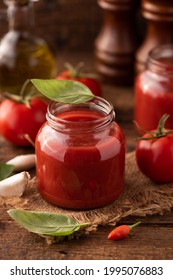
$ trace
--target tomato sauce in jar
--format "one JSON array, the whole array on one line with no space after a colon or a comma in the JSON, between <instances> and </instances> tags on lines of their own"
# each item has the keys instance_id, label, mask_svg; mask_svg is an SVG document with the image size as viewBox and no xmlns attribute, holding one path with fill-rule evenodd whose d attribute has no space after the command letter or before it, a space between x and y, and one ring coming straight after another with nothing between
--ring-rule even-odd
<instances>
[{"instance_id":1,"label":"tomato sauce in jar","mask_svg":"<svg viewBox=\"0 0 173 280\"><path fill-rule=\"evenodd\" d=\"M135 99L134 118L138 125L145 130L151 130L156 128L160 119L163 114L169 114L170 116L166 123L166 128L173 128L173 45L163 45L153 49L149 54L147 63L146 70L139 74L136 79L134 88L135 92Z\"/></svg>"},{"instance_id":2,"label":"tomato sauce in jar","mask_svg":"<svg viewBox=\"0 0 173 280\"><path fill-rule=\"evenodd\" d=\"M36 140L36 159L37 157L36 171L38 183L38 190L44 199L51 203L61 207L73 209L90 209L104 206L111 203L118 198L124 189L125 146L125 137L120 127L114 120L114 111L112 105L102 98L96 97L91 101L78 105L61 104L53 101L48 107L47 116L47 122L43 125L38 133Z\"/></svg>"}]
</instances>

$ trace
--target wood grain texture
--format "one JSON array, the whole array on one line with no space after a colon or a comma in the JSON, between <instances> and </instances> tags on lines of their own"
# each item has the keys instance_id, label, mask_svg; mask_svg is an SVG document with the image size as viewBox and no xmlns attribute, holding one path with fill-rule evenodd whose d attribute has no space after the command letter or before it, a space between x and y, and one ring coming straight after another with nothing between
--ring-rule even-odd
<instances>
[{"instance_id":1,"label":"wood grain texture","mask_svg":"<svg viewBox=\"0 0 173 280\"><path fill-rule=\"evenodd\" d=\"M107 239L108 234L112 227L100 227L96 232L77 240L67 241L62 241L61 243L48 245L43 238L28 232L25 229L21 228L12 221L10 219L5 211L1 211L1 216L0 229L1 233L0 254L0 259L4 259L8 260L13 259L21 260L19 259L30 260L35 259L40 260L47 259L56 260L54 259L63 260L128 260L151 259L170 260L173 256L173 213L168 213L164 215L164 221L158 216L151 217L147 219L142 217L142 223L128 238L114 242ZM139 220L139 218L132 218L133 222ZM130 221L124 219L124 222L129 223Z\"/></svg>"}]
</instances>

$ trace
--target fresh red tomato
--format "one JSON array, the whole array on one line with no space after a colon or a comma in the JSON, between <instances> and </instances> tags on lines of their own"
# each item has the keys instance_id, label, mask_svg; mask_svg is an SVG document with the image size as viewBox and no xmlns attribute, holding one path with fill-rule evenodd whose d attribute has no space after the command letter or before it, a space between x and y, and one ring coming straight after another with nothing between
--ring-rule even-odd
<instances>
[{"instance_id":1,"label":"fresh red tomato","mask_svg":"<svg viewBox=\"0 0 173 280\"><path fill-rule=\"evenodd\" d=\"M95 96L102 96L102 92L100 83L99 82L96 78L90 76L93 76L87 73L81 72L80 67L80 65L75 68L72 66L68 64L68 66L66 66L70 69L61 72L56 78L56 79L63 80L72 80L80 82L87 86Z\"/></svg>"},{"instance_id":2,"label":"fresh red tomato","mask_svg":"<svg viewBox=\"0 0 173 280\"><path fill-rule=\"evenodd\" d=\"M173 182L173 131L166 130L163 126L167 118L165 114L162 118L162 125L158 126L158 129L144 134L138 141L136 148L136 161L138 166L142 173L152 180L158 183L166 183ZM166 118L163 120L164 116Z\"/></svg>"},{"instance_id":3,"label":"fresh red tomato","mask_svg":"<svg viewBox=\"0 0 173 280\"><path fill-rule=\"evenodd\" d=\"M0 107L0 134L6 139L12 143L21 146L27 146L31 143L24 137L27 133L33 142L34 141L37 133L41 125L45 122L46 118L45 117L47 109L47 103L43 100L37 97L30 99L30 106L27 106L26 104L13 101L9 99L5 99L1 102Z\"/></svg>"}]
</instances>

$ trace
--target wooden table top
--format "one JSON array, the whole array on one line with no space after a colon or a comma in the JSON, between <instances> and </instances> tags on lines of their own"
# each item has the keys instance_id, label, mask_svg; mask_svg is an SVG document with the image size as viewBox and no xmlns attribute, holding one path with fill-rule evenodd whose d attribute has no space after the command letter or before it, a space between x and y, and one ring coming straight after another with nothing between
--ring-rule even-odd
<instances>
[{"instance_id":1,"label":"wooden table top","mask_svg":"<svg viewBox=\"0 0 173 280\"><path fill-rule=\"evenodd\" d=\"M112 228L111 226L98 227L97 231L86 236L71 240L72 241L65 240L59 243L48 245L43 238L35 234L29 232L19 226L8 216L6 207L0 207L0 259L7 260L94 260L167 260L173 260L173 211L164 213L162 216L156 215L139 218L142 223L136 228L134 232L125 239L113 242L107 239L108 234ZM119 123L123 129L126 137L127 147L127 152L134 150L135 146L135 134L132 123L133 99L133 89L117 89L105 86L104 91L104 97L112 102L117 112L117 118ZM15 147L0 137L0 161L4 162L16 155L31 152L34 148L27 148ZM121 220L118 224L130 224L137 220L137 217L128 217ZM128 109L123 103L124 95L128 101ZM117 97L121 92L122 98Z\"/></svg>"},{"instance_id":2,"label":"wooden table top","mask_svg":"<svg viewBox=\"0 0 173 280\"><path fill-rule=\"evenodd\" d=\"M171 260L173 257L173 212L168 212L161 216L157 215L139 218L142 222L140 226L136 228L134 232L125 239L112 242L107 239L108 234L112 228L111 226L99 227L97 231L87 236L69 241L65 240L57 244L48 245L43 238L27 231L25 229L21 228L11 219L7 213L8 207L0 208L0 259L9 260L42 260L46 259L59 260L117 260L131 260L150 259ZM10 158L14 155L31 152L27 149L15 148L0 138L0 161L8 160ZM119 224L130 224L137 220L137 217L128 217L128 218L121 220Z\"/></svg>"}]
</instances>

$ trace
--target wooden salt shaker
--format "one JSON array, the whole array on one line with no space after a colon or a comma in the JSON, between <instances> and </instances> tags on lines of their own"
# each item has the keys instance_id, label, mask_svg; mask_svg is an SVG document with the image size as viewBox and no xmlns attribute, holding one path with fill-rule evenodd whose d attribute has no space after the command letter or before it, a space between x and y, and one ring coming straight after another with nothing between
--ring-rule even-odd
<instances>
[{"instance_id":1,"label":"wooden salt shaker","mask_svg":"<svg viewBox=\"0 0 173 280\"><path fill-rule=\"evenodd\" d=\"M146 61L150 50L159 45L173 43L173 1L167 0L141 0L141 11L144 18L146 22L146 32L142 44L136 53L136 63L135 67L137 73L145 69Z\"/></svg>"},{"instance_id":2,"label":"wooden salt shaker","mask_svg":"<svg viewBox=\"0 0 173 280\"><path fill-rule=\"evenodd\" d=\"M138 0L97 0L99 5L103 11L104 17L103 25L99 34L95 42L95 52L96 62L95 67L103 82L107 82L113 84L120 85L130 85L133 83L134 75L135 53L137 46L138 38L137 33L136 14L137 4Z\"/></svg>"}]
</instances>

